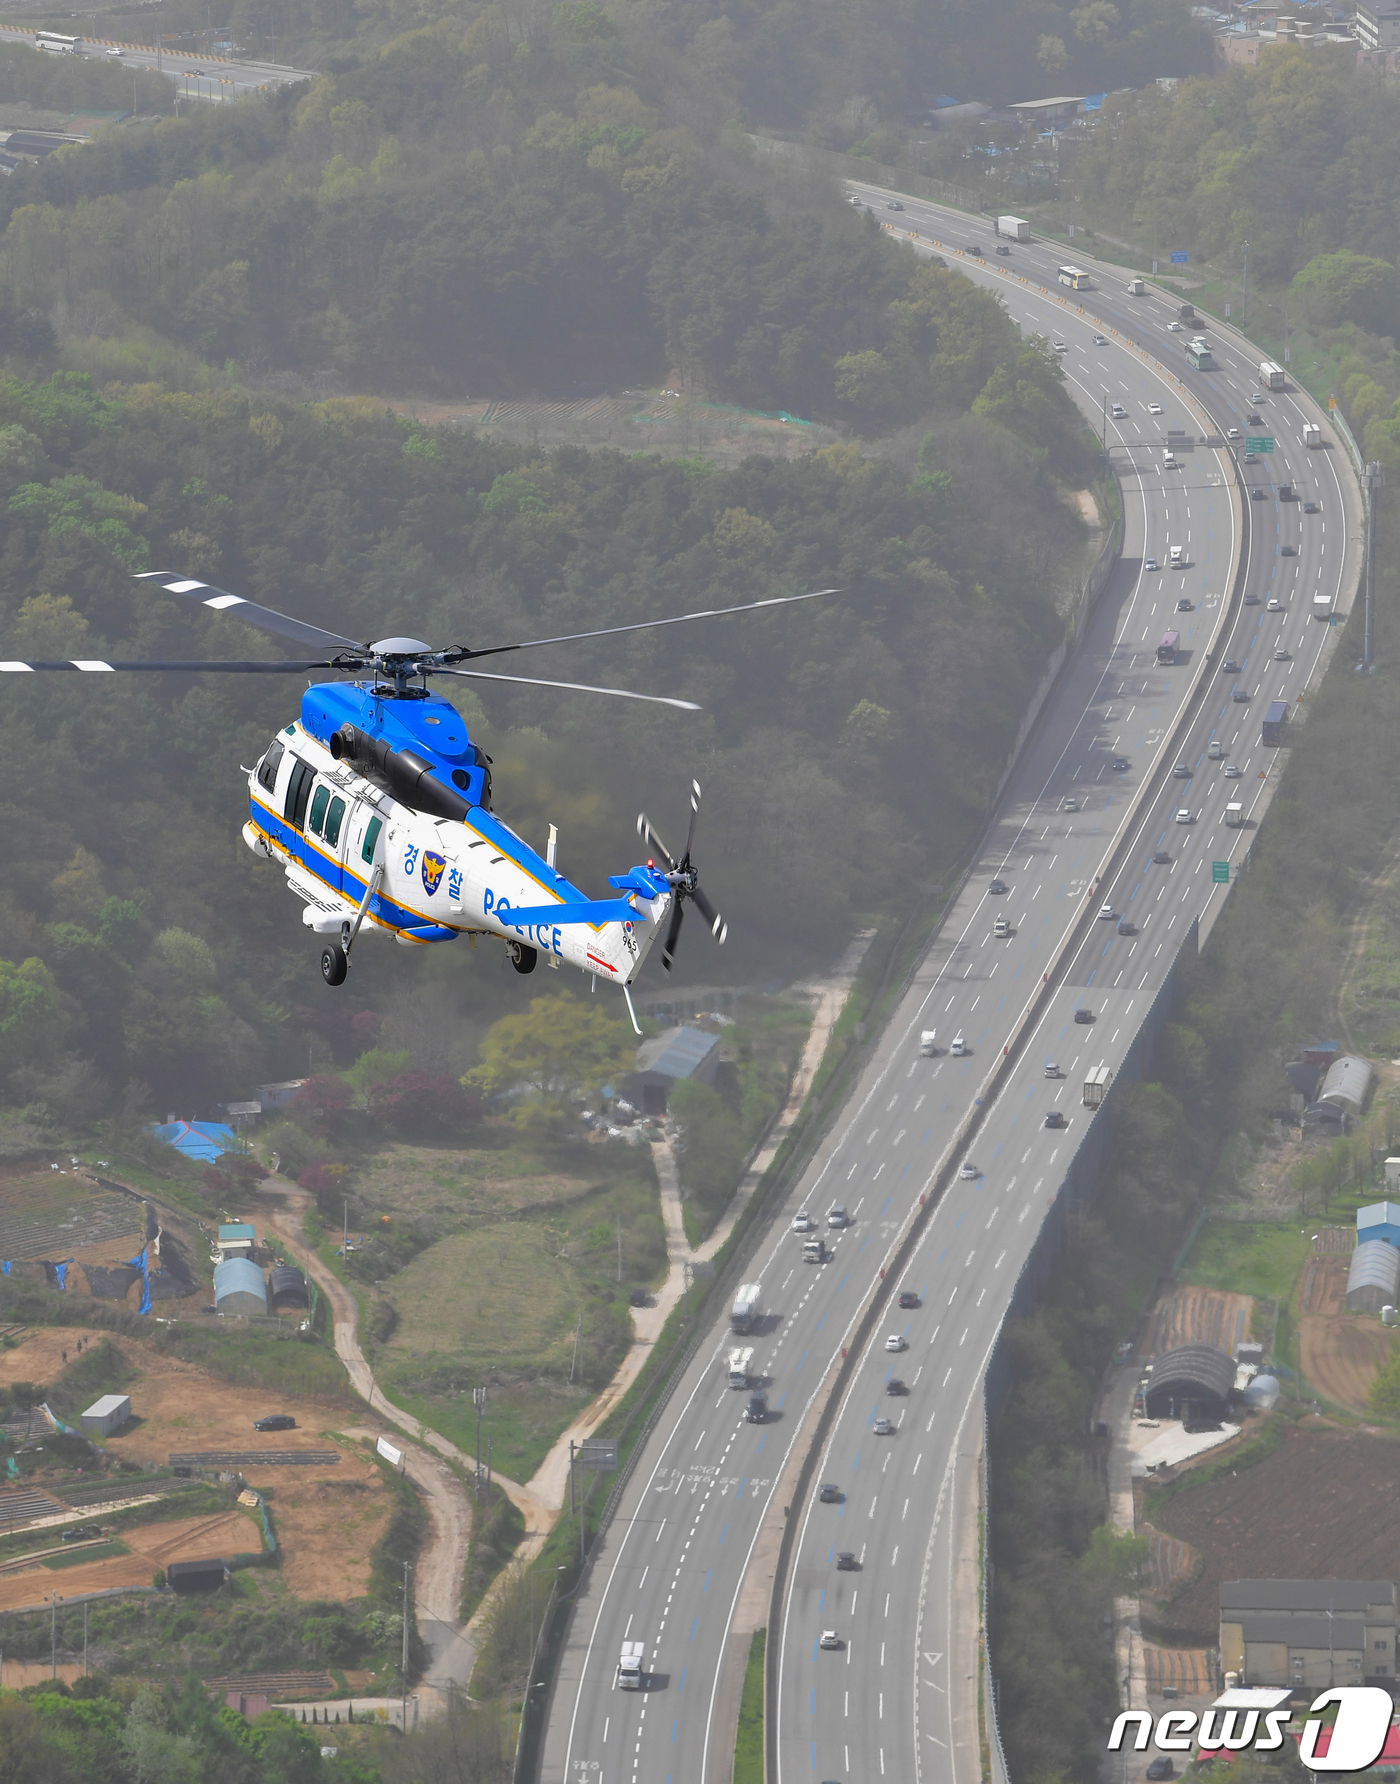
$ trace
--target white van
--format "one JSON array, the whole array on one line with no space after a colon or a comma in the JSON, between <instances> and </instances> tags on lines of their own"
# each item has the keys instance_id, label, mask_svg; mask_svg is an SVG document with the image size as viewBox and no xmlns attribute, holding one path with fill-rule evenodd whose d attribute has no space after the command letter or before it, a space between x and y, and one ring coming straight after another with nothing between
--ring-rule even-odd
<instances>
[{"instance_id":1,"label":"white van","mask_svg":"<svg viewBox=\"0 0 1400 1784\"><path fill-rule=\"evenodd\" d=\"M1179 463L1172 449L1166 447L1163 454L1163 470L1169 470L1179 469Z\"/></svg>"},{"instance_id":2,"label":"white van","mask_svg":"<svg viewBox=\"0 0 1400 1784\"><path fill-rule=\"evenodd\" d=\"M937 1055L936 1036L936 1030L922 1031L920 1038L920 1054L924 1057L933 1057Z\"/></svg>"},{"instance_id":3,"label":"white van","mask_svg":"<svg viewBox=\"0 0 1400 1784\"><path fill-rule=\"evenodd\" d=\"M950 1046L950 1054L955 1057L964 1057L969 1053L963 1036L960 1031L954 1038Z\"/></svg>"},{"instance_id":4,"label":"white van","mask_svg":"<svg viewBox=\"0 0 1400 1784\"><path fill-rule=\"evenodd\" d=\"M1184 563L1184 547L1174 545L1169 548L1169 568L1181 568Z\"/></svg>"}]
</instances>

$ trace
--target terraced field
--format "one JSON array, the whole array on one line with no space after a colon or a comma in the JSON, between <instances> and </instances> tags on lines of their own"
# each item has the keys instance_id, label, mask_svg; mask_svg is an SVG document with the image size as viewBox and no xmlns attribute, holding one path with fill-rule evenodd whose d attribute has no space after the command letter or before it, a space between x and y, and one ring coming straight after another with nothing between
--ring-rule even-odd
<instances>
[{"instance_id":1,"label":"terraced field","mask_svg":"<svg viewBox=\"0 0 1400 1784\"><path fill-rule=\"evenodd\" d=\"M130 1240L135 1248L144 1236L142 1206L135 1198L110 1191L96 1190L69 1172L46 1172L0 1179L0 1260L9 1261L37 1259L62 1260L84 1249Z\"/></svg>"}]
</instances>

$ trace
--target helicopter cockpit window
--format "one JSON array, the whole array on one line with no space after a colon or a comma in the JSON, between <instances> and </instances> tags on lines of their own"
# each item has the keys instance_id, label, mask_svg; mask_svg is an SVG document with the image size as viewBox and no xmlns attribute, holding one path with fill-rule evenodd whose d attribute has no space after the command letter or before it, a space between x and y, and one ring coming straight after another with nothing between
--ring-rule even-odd
<instances>
[{"instance_id":1,"label":"helicopter cockpit window","mask_svg":"<svg viewBox=\"0 0 1400 1784\"><path fill-rule=\"evenodd\" d=\"M260 785L270 793L274 791L280 762L285 752L285 748L280 739L274 737L258 769L257 778Z\"/></svg>"},{"instance_id":2,"label":"helicopter cockpit window","mask_svg":"<svg viewBox=\"0 0 1400 1784\"><path fill-rule=\"evenodd\" d=\"M323 785L317 787L311 802L310 814L307 828L318 836L322 834L323 825L330 798L329 789Z\"/></svg>"},{"instance_id":3,"label":"helicopter cockpit window","mask_svg":"<svg viewBox=\"0 0 1400 1784\"><path fill-rule=\"evenodd\" d=\"M338 796L332 799L326 817L324 831L324 838L329 847L338 846L342 824L345 812L345 801Z\"/></svg>"},{"instance_id":4,"label":"helicopter cockpit window","mask_svg":"<svg viewBox=\"0 0 1400 1784\"><path fill-rule=\"evenodd\" d=\"M382 829L382 819L375 815L369 821L366 827L361 850L362 859L368 863L372 863L378 838Z\"/></svg>"}]
</instances>

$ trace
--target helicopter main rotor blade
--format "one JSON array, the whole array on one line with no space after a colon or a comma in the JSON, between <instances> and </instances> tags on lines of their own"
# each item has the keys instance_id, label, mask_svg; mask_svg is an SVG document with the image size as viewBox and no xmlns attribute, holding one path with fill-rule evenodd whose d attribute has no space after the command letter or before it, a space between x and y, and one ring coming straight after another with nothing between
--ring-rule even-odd
<instances>
[{"instance_id":1,"label":"helicopter main rotor blade","mask_svg":"<svg viewBox=\"0 0 1400 1784\"><path fill-rule=\"evenodd\" d=\"M666 936L663 945L663 966L667 972L671 972L683 919L684 902L681 896L676 894Z\"/></svg>"},{"instance_id":2,"label":"helicopter main rotor blade","mask_svg":"<svg viewBox=\"0 0 1400 1784\"><path fill-rule=\"evenodd\" d=\"M832 588L784 597L775 597L725 608L699 611L682 615L542 639L476 650L463 647L463 660L565 642L572 642L690 622L713 617L719 617L805 601L843 592L839 589Z\"/></svg>"},{"instance_id":3,"label":"helicopter main rotor blade","mask_svg":"<svg viewBox=\"0 0 1400 1784\"><path fill-rule=\"evenodd\" d=\"M665 863L669 872L678 872L678 864L662 840L653 828L645 813L639 813L637 823L638 834L656 853Z\"/></svg>"},{"instance_id":4,"label":"helicopter main rotor blade","mask_svg":"<svg viewBox=\"0 0 1400 1784\"><path fill-rule=\"evenodd\" d=\"M701 795L699 782L693 779L691 793L691 814L682 863L683 868L689 869L691 861L692 849L698 817Z\"/></svg>"},{"instance_id":5,"label":"helicopter main rotor blade","mask_svg":"<svg viewBox=\"0 0 1400 1784\"><path fill-rule=\"evenodd\" d=\"M365 647L362 642L344 637L309 623L293 618L197 579L169 572L145 572L137 575L134 579L152 582L170 593L185 596L209 608L230 613L264 631L309 645L325 648L348 648L363 655Z\"/></svg>"},{"instance_id":6,"label":"helicopter main rotor blade","mask_svg":"<svg viewBox=\"0 0 1400 1784\"><path fill-rule=\"evenodd\" d=\"M697 886L694 892L690 894L698 909L710 925L711 931L718 943L723 944L727 937L727 923L715 909L701 888Z\"/></svg>"},{"instance_id":7,"label":"helicopter main rotor blade","mask_svg":"<svg viewBox=\"0 0 1400 1784\"><path fill-rule=\"evenodd\" d=\"M344 667L343 663L322 659L311 661L291 661L277 659L238 661L172 661L78 660L56 661L0 661L0 673L47 672L162 672L264 674L304 673L314 670Z\"/></svg>"},{"instance_id":8,"label":"helicopter main rotor blade","mask_svg":"<svg viewBox=\"0 0 1400 1784\"><path fill-rule=\"evenodd\" d=\"M435 675L448 675L464 678L485 679L573 691L587 692L663 704L686 711L702 710L697 704L678 699L641 693L630 690L600 687L524 676L515 676L496 673L448 668L431 668L426 672Z\"/></svg>"}]
</instances>

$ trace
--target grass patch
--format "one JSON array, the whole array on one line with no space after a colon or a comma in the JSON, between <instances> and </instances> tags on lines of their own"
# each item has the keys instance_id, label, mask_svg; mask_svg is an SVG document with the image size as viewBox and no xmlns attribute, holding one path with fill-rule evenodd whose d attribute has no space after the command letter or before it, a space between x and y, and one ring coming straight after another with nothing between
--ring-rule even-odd
<instances>
[{"instance_id":1,"label":"grass patch","mask_svg":"<svg viewBox=\"0 0 1400 1784\"><path fill-rule=\"evenodd\" d=\"M483 1488L473 1507L472 1528L464 1577L460 1611L461 1621L466 1622L476 1610L502 1568L508 1564L525 1534L524 1517L503 1490L494 1482Z\"/></svg>"},{"instance_id":2,"label":"grass patch","mask_svg":"<svg viewBox=\"0 0 1400 1784\"><path fill-rule=\"evenodd\" d=\"M1240 1223L1214 1220L1204 1223L1180 1272L1182 1280L1195 1286L1210 1287L1261 1298L1273 1298L1286 1307L1304 1261L1313 1254L1309 1237L1295 1226L1272 1223Z\"/></svg>"},{"instance_id":3,"label":"grass patch","mask_svg":"<svg viewBox=\"0 0 1400 1784\"><path fill-rule=\"evenodd\" d=\"M58 1570L128 1554L130 1550L121 1542L109 1541L92 1547L62 1553L43 1558L42 1565L47 1569Z\"/></svg>"},{"instance_id":4,"label":"grass patch","mask_svg":"<svg viewBox=\"0 0 1400 1784\"><path fill-rule=\"evenodd\" d=\"M753 1635L746 1669L737 1730L732 1784L764 1784L764 1682L763 1675L767 1630L759 1630Z\"/></svg>"}]
</instances>

